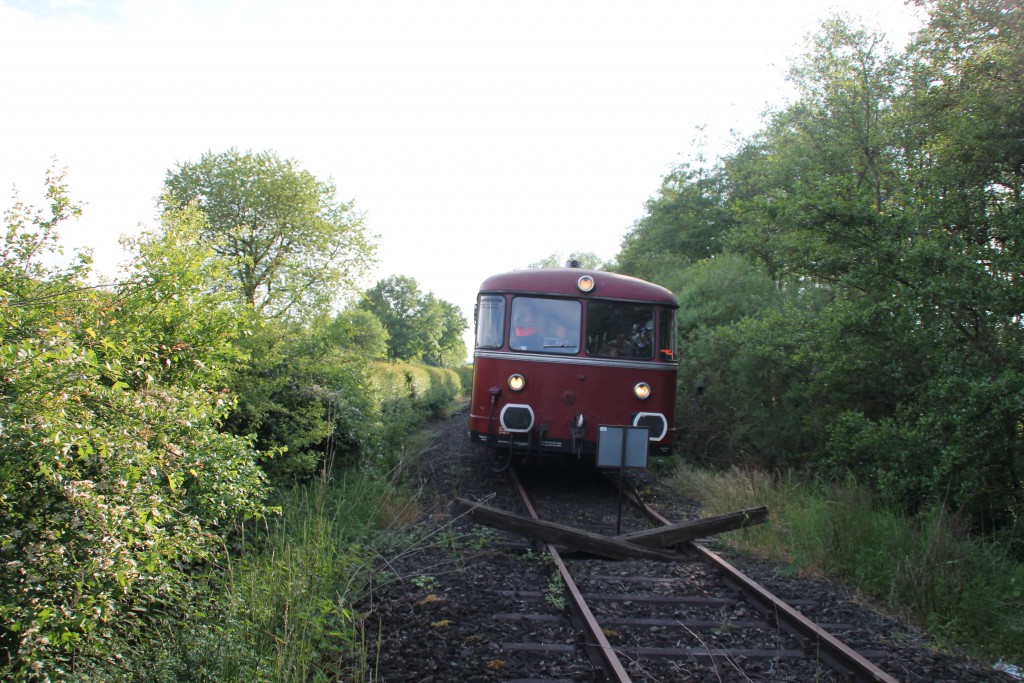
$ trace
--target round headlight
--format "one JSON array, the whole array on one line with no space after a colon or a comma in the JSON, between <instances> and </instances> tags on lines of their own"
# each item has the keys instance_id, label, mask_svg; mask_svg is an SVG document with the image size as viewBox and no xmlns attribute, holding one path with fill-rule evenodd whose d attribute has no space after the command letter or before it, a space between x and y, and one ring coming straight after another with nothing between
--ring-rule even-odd
<instances>
[{"instance_id":1,"label":"round headlight","mask_svg":"<svg viewBox=\"0 0 1024 683\"><path fill-rule=\"evenodd\" d=\"M518 392L525 388L525 378L520 374L516 373L509 376L507 383L510 389L515 392Z\"/></svg>"},{"instance_id":2,"label":"round headlight","mask_svg":"<svg viewBox=\"0 0 1024 683\"><path fill-rule=\"evenodd\" d=\"M651 389L650 385L644 382L640 382L634 386L634 394L638 399L642 400L646 400L651 394Z\"/></svg>"},{"instance_id":3,"label":"round headlight","mask_svg":"<svg viewBox=\"0 0 1024 683\"><path fill-rule=\"evenodd\" d=\"M593 277L585 275L586 276L581 276L578 280L578 288L583 292L589 292L593 290L595 286L595 282Z\"/></svg>"}]
</instances>

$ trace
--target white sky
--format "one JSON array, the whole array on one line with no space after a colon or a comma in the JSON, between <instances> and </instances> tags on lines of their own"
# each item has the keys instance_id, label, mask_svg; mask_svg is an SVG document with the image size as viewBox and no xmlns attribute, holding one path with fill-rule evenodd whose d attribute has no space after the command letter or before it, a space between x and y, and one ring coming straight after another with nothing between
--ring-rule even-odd
<instances>
[{"instance_id":1,"label":"white sky","mask_svg":"<svg viewBox=\"0 0 1024 683\"><path fill-rule=\"evenodd\" d=\"M320 178L334 178L340 199L354 199L378 237L380 268L366 286L393 273L415 277L422 289L461 306L470 324L476 288L491 273L520 268L556 252L589 251L609 260L668 170L697 151L693 142L703 135L709 155L728 149L731 129L745 136L757 130L761 112L786 97L785 71L791 59L802 51L804 36L835 10L847 11L901 44L918 22L900 0L735 0L728 2L681 0L0 0L0 209L10 206L10 188L16 184L24 199L41 206L44 173L54 156L66 168L73 197L86 203L84 216L65 232L65 244L92 246L98 271L113 277L122 258L117 237L156 223L155 201L168 169L210 151L267 150L295 159Z\"/></svg>"}]
</instances>

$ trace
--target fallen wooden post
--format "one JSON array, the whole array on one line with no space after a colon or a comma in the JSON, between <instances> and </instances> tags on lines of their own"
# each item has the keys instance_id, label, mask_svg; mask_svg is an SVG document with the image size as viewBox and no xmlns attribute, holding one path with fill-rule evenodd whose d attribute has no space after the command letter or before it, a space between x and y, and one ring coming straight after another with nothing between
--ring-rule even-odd
<instances>
[{"instance_id":1,"label":"fallen wooden post","mask_svg":"<svg viewBox=\"0 0 1024 683\"><path fill-rule=\"evenodd\" d=\"M696 539L768 522L768 510L764 505L731 513L620 535L614 539L647 547L670 547Z\"/></svg>"},{"instance_id":2,"label":"fallen wooden post","mask_svg":"<svg viewBox=\"0 0 1024 683\"><path fill-rule=\"evenodd\" d=\"M462 515L475 522L498 529L516 533L548 543L560 545L601 557L620 560L635 559L644 559L662 561L677 561L686 558L682 554L648 547L555 523L537 520L483 505L466 499L455 498L452 508L453 514Z\"/></svg>"}]
</instances>

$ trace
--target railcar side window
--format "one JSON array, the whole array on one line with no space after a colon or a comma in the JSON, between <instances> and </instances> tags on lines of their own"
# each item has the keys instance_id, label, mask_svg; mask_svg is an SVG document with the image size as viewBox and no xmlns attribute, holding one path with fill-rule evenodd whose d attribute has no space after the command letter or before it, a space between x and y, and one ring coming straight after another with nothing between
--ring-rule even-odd
<instances>
[{"instance_id":1,"label":"railcar side window","mask_svg":"<svg viewBox=\"0 0 1024 683\"><path fill-rule=\"evenodd\" d=\"M662 360L673 361L677 360L677 340L676 313L675 309L668 307L661 308L661 320L658 346L659 358Z\"/></svg>"},{"instance_id":2,"label":"railcar side window","mask_svg":"<svg viewBox=\"0 0 1024 683\"><path fill-rule=\"evenodd\" d=\"M476 348L500 348L502 344L504 335L504 322L505 302L504 297L483 295L479 299L477 310Z\"/></svg>"},{"instance_id":3,"label":"railcar side window","mask_svg":"<svg viewBox=\"0 0 1024 683\"><path fill-rule=\"evenodd\" d=\"M578 353L580 341L581 304L574 300L550 299L520 296L513 298L511 308L511 324L509 334L510 349L569 355Z\"/></svg>"},{"instance_id":4,"label":"railcar side window","mask_svg":"<svg viewBox=\"0 0 1024 683\"><path fill-rule=\"evenodd\" d=\"M593 356L621 356L648 360L653 358L654 352L653 332L654 328L654 307L650 305L599 301L592 301L588 304L587 315L587 354Z\"/></svg>"}]
</instances>

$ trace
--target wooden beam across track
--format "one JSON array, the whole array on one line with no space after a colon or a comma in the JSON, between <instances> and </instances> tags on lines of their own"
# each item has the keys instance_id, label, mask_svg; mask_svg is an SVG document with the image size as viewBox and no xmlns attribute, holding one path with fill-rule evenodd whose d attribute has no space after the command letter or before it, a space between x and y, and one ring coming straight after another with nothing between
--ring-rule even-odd
<instances>
[{"instance_id":1,"label":"wooden beam across track","mask_svg":"<svg viewBox=\"0 0 1024 683\"><path fill-rule=\"evenodd\" d=\"M760 506L731 513L671 525L615 536L616 540L648 547L666 548L697 539L725 532L765 523L769 520L768 507Z\"/></svg>"},{"instance_id":2,"label":"wooden beam across track","mask_svg":"<svg viewBox=\"0 0 1024 683\"><path fill-rule=\"evenodd\" d=\"M684 554L647 547L556 523L533 519L498 509L462 498L455 498L452 508L453 515L460 516L464 515L472 521L501 530L517 533L545 543L560 545L601 557L618 560L641 559L660 561L678 561L685 558Z\"/></svg>"}]
</instances>

